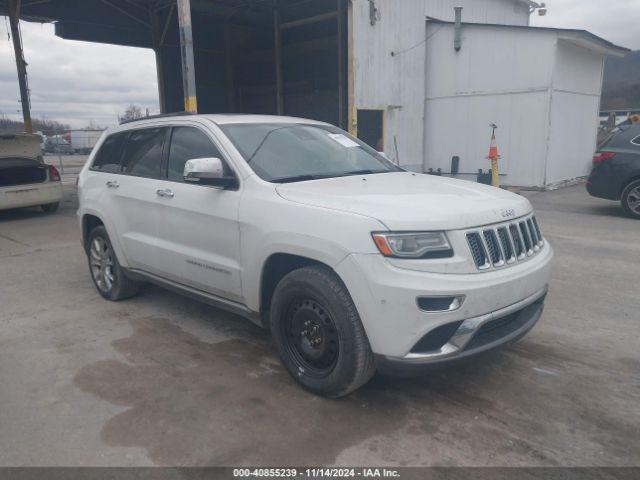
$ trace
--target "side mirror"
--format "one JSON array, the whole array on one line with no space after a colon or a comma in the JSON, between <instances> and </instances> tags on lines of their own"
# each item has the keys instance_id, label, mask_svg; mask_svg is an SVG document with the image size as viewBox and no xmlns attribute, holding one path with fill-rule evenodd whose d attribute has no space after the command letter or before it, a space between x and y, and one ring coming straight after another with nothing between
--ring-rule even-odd
<instances>
[{"instance_id":1,"label":"side mirror","mask_svg":"<svg viewBox=\"0 0 640 480\"><path fill-rule=\"evenodd\" d=\"M221 159L217 158L200 158L188 160L185 164L183 176L185 181L187 182L213 186L224 188L232 188L237 187L238 183L236 177L224 177L224 168Z\"/></svg>"}]
</instances>

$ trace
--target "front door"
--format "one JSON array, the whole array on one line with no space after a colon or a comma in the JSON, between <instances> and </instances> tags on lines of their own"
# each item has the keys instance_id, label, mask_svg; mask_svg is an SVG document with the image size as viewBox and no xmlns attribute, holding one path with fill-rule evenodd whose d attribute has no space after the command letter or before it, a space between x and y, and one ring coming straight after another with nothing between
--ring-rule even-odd
<instances>
[{"instance_id":1,"label":"front door","mask_svg":"<svg viewBox=\"0 0 640 480\"><path fill-rule=\"evenodd\" d=\"M240 192L183 182L184 166L187 160L199 158L220 158L228 169L228 165L209 132L194 126L173 127L162 181L156 182L158 191L164 192L157 198L159 215L158 253L163 276L169 279L218 296L233 300L241 300L240 265L240 237L238 219Z\"/></svg>"}]
</instances>

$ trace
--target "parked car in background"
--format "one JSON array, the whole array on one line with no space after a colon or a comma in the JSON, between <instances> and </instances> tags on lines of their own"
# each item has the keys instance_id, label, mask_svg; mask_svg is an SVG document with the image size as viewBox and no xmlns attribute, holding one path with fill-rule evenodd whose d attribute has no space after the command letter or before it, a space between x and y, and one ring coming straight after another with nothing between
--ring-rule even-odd
<instances>
[{"instance_id":1,"label":"parked car in background","mask_svg":"<svg viewBox=\"0 0 640 480\"><path fill-rule=\"evenodd\" d=\"M40 146L40 139L39 135L18 134L0 135L0 210L4 210L23 207L40 206L46 212L52 212L56 211L63 196L63 189L59 172L54 166L45 164L42 159L42 154Z\"/></svg>"},{"instance_id":2,"label":"parked car in background","mask_svg":"<svg viewBox=\"0 0 640 480\"><path fill-rule=\"evenodd\" d=\"M66 140L60 136L55 136L51 137L47 137L44 143L44 151L45 153L61 155L72 155L74 152L72 147L70 143Z\"/></svg>"},{"instance_id":3,"label":"parked car in background","mask_svg":"<svg viewBox=\"0 0 640 480\"><path fill-rule=\"evenodd\" d=\"M594 157L592 170L587 183L587 190L592 196L605 199L620 201L625 212L632 218L640 219L640 123L621 127L599 148Z\"/></svg>"},{"instance_id":4,"label":"parked car in background","mask_svg":"<svg viewBox=\"0 0 640 480\"><path fill-rule=\"evenodd\" d=\"M234 115L203 115L149 118L122 125L106 133L79 175L79 221L91 275L98 292L108 300L122 300L135 294L141 282L152 282L239 314L271 330L284 366L297 381L313 392L333 397L344 396L366 383L376 371L413 375L433 366L473 356L518 340L534 327L542 313L548 287L553 250L543 236L528 199L503 190L466 181L405 172L363 142L334 126L319 122L285 117Z\"/></svg>"},{"instance_id":5,"label":"parked car in background","mask_svg":"<svg viewBox=\"0 0 640 480\"><path fill-rule=\"evenodd\" d=\"M89 154L95 146L102 135L104 130L96 130L84 129L82 130L72 130L70 133L70 141L73 152L77 154Z\"/></svg>"}]
</instances>

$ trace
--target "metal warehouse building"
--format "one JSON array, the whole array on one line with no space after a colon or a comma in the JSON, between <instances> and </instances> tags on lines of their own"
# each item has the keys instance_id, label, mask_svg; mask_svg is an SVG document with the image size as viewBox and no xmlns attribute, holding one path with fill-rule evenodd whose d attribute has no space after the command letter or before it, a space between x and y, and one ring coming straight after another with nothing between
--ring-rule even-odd
<instances>
[{"instance_id":1,"label":"metal warehouse building","mask_svg":"<svg viewBox=\"0 0 640 480\"><path fill-rule=\"evenodd\" d=\"M627 51L585 31L529 28L530 14L541 6L529 0L177 0L190 6L190 26L174 0L22 0L20 15L24 21L56 22L56 34L63 38L155 49L161 111L179 111L185 108L185 90L195 88L199 113L227 112L284 114L328 121L350 130L407 168L419 171L439 168L448 173L453 156L459 157L462 174L485 168L491 122L497 123L504 184L531 187L550 187L586 174L595 145L604 55L622 55ZM189 56L191 31L193 40L193 64L180 61ZM6 13L10 3L18 0L0 0L0 13ZM455 6L461 6L461 22L453 23Z\"/></svg>"}]
</instances>

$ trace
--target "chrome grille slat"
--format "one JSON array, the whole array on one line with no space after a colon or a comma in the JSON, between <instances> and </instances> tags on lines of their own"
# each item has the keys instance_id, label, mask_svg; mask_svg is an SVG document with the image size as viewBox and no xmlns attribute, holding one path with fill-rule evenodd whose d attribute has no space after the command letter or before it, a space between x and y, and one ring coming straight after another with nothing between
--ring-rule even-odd
<instances>
[{"instance_id":1,"label":"chrome grille slat","mask_svg":"<svg viewBox=\"0 0 640 480\"><path fill-rule=\"evenodd\" d=\"M498 235L506 263L512 263L516 261L516 257L512 243L508 232L507 227L499 227L497 231L498 231Z\"/></svg>"},{"instance_id":2,"label":"chrome grille slat","mask_svg":"<svg viewBox=\"0 0 640 480\"><path fill-rule=\"evenodd\" d=\"M493 226L483 227L467 232L466 237L474 261L478 270L496 269L524 261L537 254L544 247L544 241L535 216L531 215L522 219Z\"/></svg>"},{"instance_id":3,"label":"chrome grille slat","mask_svg":"<svg viewBox=\"0 0 640 480\"><path fill-rule=\"evenodd\" d=\"M535 216L533 216L532 219L534 227L536 231L539 242L539 245L542 246L544 245L544 240L539 226L537 220Z\"/></svg>"},{"instance_id":4,"label":"chrome grille slat","mask_svg":"<svg viewBox=\"0 0 640 480\"><path fill-rule=\"evenodd\" d=\"M517 258L520 259L524 258L525 252L524 244L520 235L519 229L516 224L509 225L509 229L514 245L516 253Z\"/></svg>"},{"instance_id":5,"label":"chrome grille slat","mask_svg":"<svg viewBox=\"0 0 640 480\"><path fill-rule=\"evenodd\" d=\"M527 219L526 223L528 227L528 231L532 240L533 247L534 251L540 250L539 249L539 240L531 218Z\"/></svg>"},{"instance_id":6,"label":"chrome grille slat","mask_svg":"<svg viewBox=\"0 0 640 480\"><path fill-rule=\"evenodd\" d=\"M527 227L526 222L523 221L519 223L519 229L522 235L527 256L533 255L533 245Z\"/></svg>"},{"instance_id":7,"label":"chrome grille slat","mask_svg":"<svg viewBox=\"0 0 640 480\"><path fill-rule=\"evenodd\" d=\"M496 234L494 230L483 230L483 239L487 249L491 263L495 266L500 266L504 264L503 255L498 242Z\"/></svg>"},{"instance_id":8,"label":"chrome grille slat","mask_svg":"<svg viewBox=\"0 0 640 480\"><path fill-rule=\"evenodd\" d=\"M488 260L488 255L480 234L476 232L472 232L467 234L467 241L469 245L473 258L477 268L482 270L486 269L490 267Z\"/></svg>"}]
</instances>

